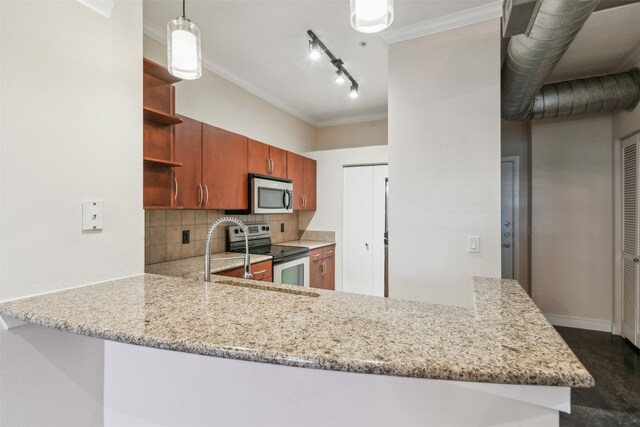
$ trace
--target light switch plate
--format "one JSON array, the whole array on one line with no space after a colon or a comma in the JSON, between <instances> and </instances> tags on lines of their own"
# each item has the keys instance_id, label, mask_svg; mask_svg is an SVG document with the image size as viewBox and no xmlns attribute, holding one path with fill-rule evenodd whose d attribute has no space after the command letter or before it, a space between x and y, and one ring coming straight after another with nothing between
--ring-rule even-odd
<instances>
[{"instance_id":1,"label":"light switch plate","mask_svg":"<svg viewBox=\"0 0 640 427\"><path fill-rule=\"evenodd\" d=\"M468 236L468 253L480 253L480 238L477 236Z\"/></svg>"},{"instance_id":2,"label":"light switch plate","mask_svg":"<svg viewBox=\"0 0 640 427\"><path fill-rule=\"evenodd\" d=\"M96 231L104 229L104 220L103 201L83 201L83 231Z\"/></svg>"}]
</instances>

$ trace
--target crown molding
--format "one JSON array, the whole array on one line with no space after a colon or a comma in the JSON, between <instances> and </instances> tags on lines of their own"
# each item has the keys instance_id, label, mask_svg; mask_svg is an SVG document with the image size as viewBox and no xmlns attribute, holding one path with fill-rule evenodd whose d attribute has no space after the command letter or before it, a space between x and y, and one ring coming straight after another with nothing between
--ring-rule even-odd
<instances>
[{"instance_id":1,"label":"crown molding","mask_svg":"<svg viewBox=\"0 0 640 427\"><path fill-rule=\"evenodd\" d=\"M86 6L95 12L107 18L110 18L114 8L115 4L113 0L76 0L80 3Z\"/></svg>"},{"instance_id":2,"label":"crown molding","mask_svg":"<svg viewBox=\"0 0 640 427\"><path fill-rule=\"evenodd\" d=\"M316 127L320 128L324 127L335 126L350 124L367 122L387 119L388 117L387 111L383 113L379 113L364 115L345 117L320 121L317 123Z\"/></svg>"},{"instance_id":3,"label":"crown molding","mask_svg":"<svg viewBox=\"0 0 640 427\"><path fill-rule=\"evenodd\" d=\"M502 16L502 0L462 11L413 24L380 33L380 40L387 46L393 44L433 34L497 18Z\"/></svg>"},{"instance_id":4,"label":"crown molding","mask_svg":"<svg viewBox=\"0 0 640 427\"><path fill-rule=\"evenodd\" d=\"M318 122L312 118L298 111L280 99L262 90L257 88L236 75L224 67L202 54L202 65L209 70L245 90L285 112L315 127L318 127ZM161 44L166 46L166 33L155 25L145 20L143 22L143 33Z\"/></svg>"}]
</instances>

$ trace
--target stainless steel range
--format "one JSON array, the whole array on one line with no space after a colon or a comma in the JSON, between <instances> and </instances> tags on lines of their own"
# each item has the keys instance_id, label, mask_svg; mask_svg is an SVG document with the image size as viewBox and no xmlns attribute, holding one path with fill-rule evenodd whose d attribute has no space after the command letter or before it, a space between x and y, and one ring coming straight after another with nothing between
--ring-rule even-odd
<instances>
[{"instance_id":1,"label":"stainless steel range","mask_svg":"<svg viewBox=\"0 0 640 427\"><path fill-rule=\"evenodd\" d=\"M257 224L253 225L248 225L248 241L250 254L269 255L273 257L273 277L274 283L295 285L309 287L309 251L307 247L281 246L276 244L272 244L271 237L271 230L269 224ZM227 250L231 252L244 252L244 235L240 226L232 226L227 228Z\"/></svg>"}]
</instances>

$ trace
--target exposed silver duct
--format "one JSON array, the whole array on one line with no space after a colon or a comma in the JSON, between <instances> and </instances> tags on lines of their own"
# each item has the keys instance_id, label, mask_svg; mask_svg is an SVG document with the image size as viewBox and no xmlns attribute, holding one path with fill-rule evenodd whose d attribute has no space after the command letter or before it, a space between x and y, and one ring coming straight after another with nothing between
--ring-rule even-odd
<instances>
[{"instance_id":1,"label":"exposed silver duct","mask_svg":"<svg viewBox=\"0 0 640 427\"><path fill-rule=\"evenodd\" d=\"M528 37L523 34L512 37L509 44L507 56L502 72L502 117L509 120L526 119L531 100L539 91L581 28L598 4L599 0L543 0Z\"/></svg>"},{"instance_id":2,"label":"exposed silver duct","mask_svg":"<svg viewBox=\"0 0 640 427\"><path fill-rule=\"evenodd\" d=\"M627 72L580 79L544 85L539 93L533 98L525 118L539 119L549 117L565 116L579 114L594 113L624 109L629 111L634 109L640 99L640 69L635 68Z\"/></svg>"}]
</instances>

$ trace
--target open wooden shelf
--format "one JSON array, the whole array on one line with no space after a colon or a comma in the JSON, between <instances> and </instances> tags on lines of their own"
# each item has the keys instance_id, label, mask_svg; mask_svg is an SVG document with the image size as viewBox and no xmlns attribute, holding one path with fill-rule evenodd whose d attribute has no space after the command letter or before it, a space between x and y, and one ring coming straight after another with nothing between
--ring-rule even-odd
<instances>
[{"instance_id":1,"label":"open wooden shelf","mask_svg":"<svg viewBox=\"0 0 640 427\"><path fill-rule=\"evenodd\" d=\"M167 68L145 58L143 58L143 69L144 73L155 77L159 79L168 83L173 83L180 82L182 79L174 76L168 72Z\"/></svg>"},{"instance_id":2,"label":"open wooden shelf","mask_svg":"<svg viewBox=\"0 0 640 427\"><path fill-rule=\"evenodd\" d=\"M183 207L181 206L145 206L142 208L149 210L172 210L183 209Z\"/></svg>"},{"instance_id":3,"label":"open wooden shelf","mask_svg":"<svg viewBox=\"0 0 640 427\"><path fill-rule=\"evenodd\" d=\"M150 121L160 125L170 126L182 123L182 119L175 115L164 112L148 107L144 107L144 120Z\"/></svg>"},{"instance_id":4,"label":"open wooden shelf","mask_svg":"<svg viewBox=\"0 0 640 427\"><path fill-rule=\"evenodd\" d=\"M184 163L177 162L161 159L149 157L143 157L144 162L148 164L151 164L156 166L173 167L182 167Z\"/></svg>"}]
</instances>

